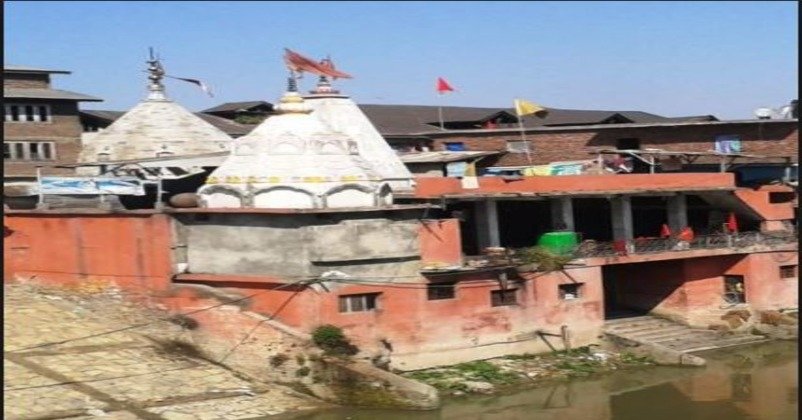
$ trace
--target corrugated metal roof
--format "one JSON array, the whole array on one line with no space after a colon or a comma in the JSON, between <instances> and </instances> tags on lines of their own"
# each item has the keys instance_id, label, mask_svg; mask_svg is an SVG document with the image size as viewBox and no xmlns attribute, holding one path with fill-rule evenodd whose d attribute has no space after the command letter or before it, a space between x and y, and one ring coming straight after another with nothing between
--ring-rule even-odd
<instances>
[{"instance_id":1,"label":"corrugated metal roof","mask_svg":"<svg viewBox=\"0 0 802 420\"><path fill-rule=\"evenodd\" d=\"M84 101L101 102L103 99L87 95L63 90L53 89L13 88L4 88L4 98L17 98L40 99L68 100L77 101Z\"/></svg>"},{"instance_id":2,"label":"corrugated metal roof","mask_svg":"<svg viewBox=\"0 0 802 420\"><path fill-rule=\"evenodd\" d=\"M220 105L201 111L205 113L218 112L228 112L237 111L243 109L247 109L263 105L272 108L272 104L264 101L247 101L245 102L232 102L224 103Z\"/></svg>"},{"instance_id":3,"label":"corrugated metal roof","mask_svg":"<svg viewBox=\"0 0 802 420\"><path fill-rule=\"evenodd\" d=\"M27 66L11 65L4 65L3 71L11 73L38 73L61 74L71 74L70 71L61 70L57 70L38 68L31 67Z\"/></svg>"},{"instance_id":4,"label":"corrugated metal roof","mask_svg":"<svg viewBox=\"0 0 802 420\"><path fill-rule=\"evenodd\" d=\"M404 164L413 163L443 163L459 161L471 159L479 157L502 154L501 152L495 151L433 151L431 152L421 152L402 154L398 156Z\"/></svg>"}]
</instances>

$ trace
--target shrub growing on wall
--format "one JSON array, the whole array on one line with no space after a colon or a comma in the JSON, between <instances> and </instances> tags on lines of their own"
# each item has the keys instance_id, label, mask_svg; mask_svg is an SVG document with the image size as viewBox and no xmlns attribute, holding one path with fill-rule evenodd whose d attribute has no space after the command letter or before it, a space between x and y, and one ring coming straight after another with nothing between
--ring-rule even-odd
<instances>
[{"instance_id":1,"label":"shrub growing on wall","mask_svg":"<svg viewBox=\"0 0 802 420\"><path fill-rule=\"evenodd\" d=\"M312 341L328 355L337 355L342 356L353 355L358 352L358 348L349 342L340 328L332 325L326 324L315 328L312 333Z\"/></svg>"}]
</instances>

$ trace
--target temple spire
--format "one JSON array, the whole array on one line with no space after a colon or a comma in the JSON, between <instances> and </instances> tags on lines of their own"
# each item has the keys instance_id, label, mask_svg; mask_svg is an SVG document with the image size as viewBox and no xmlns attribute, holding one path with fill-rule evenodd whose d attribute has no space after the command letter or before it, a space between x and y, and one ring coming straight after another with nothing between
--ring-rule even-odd
<instances>
[{"instance_id":1,"label":"temple spire","mask_svg":"<svg viewBox=\"0 0 802 420\"><path fill-rule=\"evenodd\" d=\"M147 70L149 74L148 76L149 82L148 87L149 93L147 99L150 100L167 100L165 93L165 89L162 80L165 74L165 72L158 58L154 56L153 49L152 46L149 50L151 59L147 60L148 66Z\"/></svg>"}]
</instances>

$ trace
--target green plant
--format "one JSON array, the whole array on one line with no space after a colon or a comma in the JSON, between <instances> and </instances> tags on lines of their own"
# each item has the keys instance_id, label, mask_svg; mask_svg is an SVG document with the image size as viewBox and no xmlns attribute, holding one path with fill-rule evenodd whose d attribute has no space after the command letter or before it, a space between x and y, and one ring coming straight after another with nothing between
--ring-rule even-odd
<instances>
[{"instance_id":1,"label":"green plant","mask_svg":"<svg viewBox=\"0 0 802 420\"><path fill-rule=\"evenodd\" d=\"M515 251L515 258L523 265L528 264L536 264L539 271L544 271L548 272L553 271L559 271L574 258L570 255L559 255L539 246L533 246L535 247L523 248Z\"/></svg>"},{"instance_id":2,"label":"green plant","mask_svg":"<svg viewBox=\"0 0 802 420\"><path fill-rule=\"evenodd\" d=\"M511 381L517 376L514 374L501 371L499 367L486 361L476 361L456 365L453 368L473 378L482 380L493 383L506 383Z\"/></svg>"},{"instance_id":3,"label":"green plant","mask_svg":"<svg viewBox=\"0 0 802 420\"><path fill-rule=\"evenodd\" d=\"M312 333L312 341L328 355L353 355L358 352L358 348L352 344L345 336L340 328L335 326L326 324L315 328Z\"/></svg>"},{"instance_id":4,"label":"green plant","mask_svg":"<svg viewBox=\"0 0 802 420\"><path fill-rule=\"evenodd\" d=\"M297 354L296 357L296 361L298 365L304 365L306 361L306 359L304 355L302 354Z\"/></svg>"}]
</instances>

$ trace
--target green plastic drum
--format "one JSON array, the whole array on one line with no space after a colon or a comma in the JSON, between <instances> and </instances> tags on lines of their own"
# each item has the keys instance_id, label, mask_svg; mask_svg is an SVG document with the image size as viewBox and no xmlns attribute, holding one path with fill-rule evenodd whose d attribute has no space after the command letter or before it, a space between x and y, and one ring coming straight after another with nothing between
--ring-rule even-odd
<instances>
[{"instance_id":1,"label":"green plastic drum","mask_svg":"<svg viewBox=\"0 0 802 420\"><path fill-rule=\"evenodd\" d=\"M578 243L578 234L575 232L549 232L542 235L539 239L537 245L554 253L559 255L563 255L571 253L574 250Z\"/></svg>"}]
</instances>

